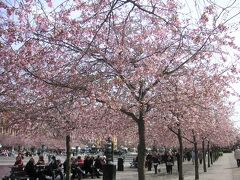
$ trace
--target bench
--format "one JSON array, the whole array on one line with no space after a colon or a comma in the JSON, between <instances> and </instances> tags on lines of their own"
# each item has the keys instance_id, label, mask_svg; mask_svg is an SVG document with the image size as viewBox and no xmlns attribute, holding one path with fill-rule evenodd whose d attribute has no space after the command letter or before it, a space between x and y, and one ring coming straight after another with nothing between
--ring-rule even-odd
<instances>
[{"instance_id":1,"label":"bench","mask_svg":"<svg viewBox=\"0 0 240 180\"><path fill-rule=\"evenodd\" d=\"M86 174L85 170L81 169L81 168L76 171L77 167L76 169L76 167L72 167L71 174L72 178L78 178L83 179L91 177L91 173L88 173ZM103 176L103 173L98 169L92 169L93 173L93 176L97 176L96 174L97 172L99 176ZM81 172L80 173L80 174L77 173ZM72 172L74 172L75 170L75 173Z\"/></svg>"},{"instance_id":2,"label":"bench","mask_svg":"<svg viewBox=\"0 0 240 180\"><path fill-rule=\"evenodd\" d=\"M51 179L55 179L56 177L60 175L61 176L57 169L46 169L49 167L45 165L36 165L36 171L38 174L39 175L44 176L47 180L49 176Z\"/></svg>"},{"instance_id":3,"label":"bench","mask_svg":"<svg viewBox=\"0 0 240 180\"><path fill-rule=\"evenodd\" d=\"M28 175L26 174L24 170L21 170L15 167L12 167L10 173L10 175L8 176L6 176L2 179L7 180L28 180L30 179Z\"/></svg>"}]
</instances>

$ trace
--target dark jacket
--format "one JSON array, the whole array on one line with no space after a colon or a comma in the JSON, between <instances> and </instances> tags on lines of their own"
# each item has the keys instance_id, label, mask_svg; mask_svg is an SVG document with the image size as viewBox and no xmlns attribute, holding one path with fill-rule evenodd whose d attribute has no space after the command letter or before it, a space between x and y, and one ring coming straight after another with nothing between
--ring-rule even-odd
<instances>
[{"instance_id":1,"label":"dark jacket","mask_svg":"<svg viewBox=\"0 0 240 180\"><path fill-rule=\"evenodd\" d=\"M36 175L36 171L34 163L33 163L29 161L26 165L24 169L25 173L30 177L35 177Z\"/></svg>"}]
</instances>

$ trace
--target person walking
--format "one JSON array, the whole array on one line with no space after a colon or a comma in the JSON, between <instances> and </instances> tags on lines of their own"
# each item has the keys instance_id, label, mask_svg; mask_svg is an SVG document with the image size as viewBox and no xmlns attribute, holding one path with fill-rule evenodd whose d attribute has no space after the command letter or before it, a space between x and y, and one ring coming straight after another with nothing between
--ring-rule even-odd
<instances>
[{"instance_id":1,"label":"person walking","mask_svg":"<svg viewBox=\"0 0 240 180\"><path fill-rule=\"evenodd\" d=\"M195 163L195 151L193 149L191 153L192 159L193 166Z\"/></svg>"},{"instance_id":2,"label":"person walking","mask_svg":"<svg viewBox=\"0 0 240 180\"><path fill-rule=\"evenodd\" d=\"M238 147L237 147L234 152L234 156L237 162L237 166L240 167L240 148Z\"/></svg>"},{"instance_id":3,"label":"person walking","mask_svg":"<svg viewBox=\"0 0 240 180\"><path fill-rule=\"evenodd\" d=\"M199 163L202 164L203 156L203 152L200 150L198 153Z\"/></svg>"},{"instance_id":4,"label":"person walking","mask_svg":"<svg viewBox=\"0 0 240 180\"><path fill-rule=\"evenodd\" d=\"M180 154L178 150L175 155L177 162L177 169L179 173L180 161Z\"/></svg>"},{"instance_id":5,"label":"person walking","mask_svg":"<svg viewBox=\"0 0 240 180\"><path fill-rule=\"evenodd\" d=\"M148 169L148 171L151 171L152 165L152 155L150 152L146 157L146 166Z\"/></svg>"},{"instance_id":6,"label":"person walking","mask_svg":"<svg viewBox=\"0 0 240 180\"><path fill-rule=\"evenodd\" d=\"M152 158L153 165L155 174L157 174L157 168L160 163L159 157L161 157L157 155L159 154L154 154Z\"/></svg>"},{"instance_id":7,"label":"person walking","mask_svg":"<svg viewBox=\"0 0 240 180\"><path fill-rule=\"evenodd\" d=\"M167 175L168 174L172 174L172 168L174 164L174 160L172 154L169 152L167 152L166 157L166 162L165 160L166 166Z\"/></svg>"}]
</instances>

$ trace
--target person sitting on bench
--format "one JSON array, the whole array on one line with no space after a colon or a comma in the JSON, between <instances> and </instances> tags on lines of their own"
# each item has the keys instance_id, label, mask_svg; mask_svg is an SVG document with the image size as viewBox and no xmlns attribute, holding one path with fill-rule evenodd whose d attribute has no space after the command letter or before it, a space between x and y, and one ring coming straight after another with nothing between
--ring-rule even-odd
<instances>
[{"instance_id":1,"label":"person sitting on bench","mask_svg":"<svg viewBox=\"0 0 240 180\"><path fill-rule=\"evenodd\" d=\"M19 156L19 154L16 158L16 160L13 167L14 169L19 171L23 171L23 167L24 167L23 163L22 156Z\"/></svg>"},{"instance_id":2,"label":"person sitting on bench","mask_svg":"<svg viewBox=\"0 0 240 180\"><path fill-rule=\"evenodd\" d=\"M30 180L36 180L38 176L39 179L43 179L43 177L39 177L36 171L35 161L33 157L31 157L27 163L24 169L25 173L29 176Z\"/></svg>"},{"instance_id":3,"label":"person sitting on bench","mask_svg":"<svg viewBox=\"0 0 240 180\"><path fill-rule=\"evenodd\" d=\"M62 164L60 159L57 159L56 161L57 167L58 168L54 169L55 173L55 178L59 175L61 180L63 180L64 176L63 172L62 171Z\"/></svg>"},{"instance_id":4,"label":"person sitting on bench","mask_svg":"<svg viewBox=\"0 0 240 180\"><path fill-rule=\"evenodd\" d=\"M55 171L58 167L56 160L56 157L54 156L52 156L50 163L45 167L45 171L44 174L48 176L51 176L52 178L52 180L56 179L55 178Z\"/></svg>"}]
</instances>

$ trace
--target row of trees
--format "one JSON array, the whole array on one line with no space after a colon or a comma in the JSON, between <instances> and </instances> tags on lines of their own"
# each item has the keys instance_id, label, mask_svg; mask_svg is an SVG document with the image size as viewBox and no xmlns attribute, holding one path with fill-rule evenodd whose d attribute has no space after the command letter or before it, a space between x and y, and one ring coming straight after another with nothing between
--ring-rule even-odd
<instances>
[{"instance_id":1,"label":"row of trees","mask_svg":"<svg viewBox=\"0 0 240 180\"><path fill-rule=\"evenodd\" d=\"M231 145L235 139L236 131L230 119L234 105L227 98L235 94L231 89L231 84L237 82L239 49L231 35L233 28L238 29L237 24L232 24L233 20L240 14L234 9L237 5L235 1L229 2L227 6L222 7L217 4L206 2L204 7L198 9L198 15L190 16L184 5L176 1L149 1L117 0L85 1L58 1L29 1L0 2L1 13L1 54L0 70L1 76L0 99L1 103L0 110L2 116L7 114L9 126L19 129L19 133L26 134L32 143L32 136L50 138L59 141L66 137L68 150L71 136L73 141L83 142L90 138L105 138L114 134L121 140L126 140L134 144L138 144L139 163L138 170L138 180L145 180L144 166L146 146L158 142L167 146L179 146L181 157L185 140L194 144L196 150L198 144L207 141L220 146ZM184 178L180 167L179 180ZM199 7L198 2L194 2Z\"/></svg>"}]
</instances>

